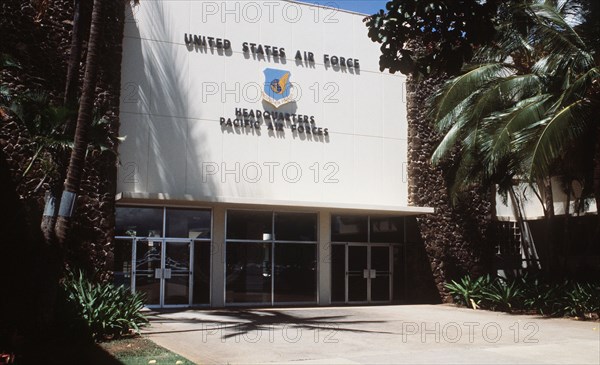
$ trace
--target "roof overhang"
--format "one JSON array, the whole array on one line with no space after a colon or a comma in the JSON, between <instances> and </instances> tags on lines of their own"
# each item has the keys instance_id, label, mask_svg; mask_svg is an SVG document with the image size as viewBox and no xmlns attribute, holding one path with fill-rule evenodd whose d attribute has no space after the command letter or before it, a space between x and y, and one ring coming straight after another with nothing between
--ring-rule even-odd
<instances>
[{"instance_id":1,"label":"roof overhang","mask_svg":"<svg viewBox=\"0 0 600 365\"><path fill-rule=\"evenodd\" d=\"M218 197L212 196L202 197L198 197L190 195L177 195L162 193L153 193L124 192L116 194L116 201L121 205L131 204L138 205L151 205L180 206L184 207L221 205L242 206L255 207L259 206L264 207L284 207L298 209L314 209L338 211L352 211L358 213L383 214L406 215L404 216L414 215L431 214L435 212L434 208L427 207L382 205L359 204L332 202L295 201L287 200L272 200L232 197Z\"/></svg>"}]
</instances>

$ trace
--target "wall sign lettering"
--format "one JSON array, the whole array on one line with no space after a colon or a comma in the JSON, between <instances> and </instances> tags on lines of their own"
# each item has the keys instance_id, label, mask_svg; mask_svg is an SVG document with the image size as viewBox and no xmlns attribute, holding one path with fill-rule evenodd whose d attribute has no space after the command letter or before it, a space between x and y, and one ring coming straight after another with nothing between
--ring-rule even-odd
<instances>
[{"instance_id":1,"label":"wall sign lettering","mask_svg":"<svg viewBox=\"0 0 600 365\"><path fill-rule=\"evenodd\" d=\"M227 39L202 35L197 35L185 33L184 38L185 43L188 48L196 47L205 49L229 51L233 50L231 41ZM285 59L287 55L285 47L255 43L256 42L242 42L240 51L246 55L260 56L277 59ZM360 69L360 60L352 57L324 54L321 59L326 67L340 68L358 70ZM295 61L306 62L312 65L316 63L315 53L303 50L297 50L294 55Z\"/></svg>"}]
</instances>

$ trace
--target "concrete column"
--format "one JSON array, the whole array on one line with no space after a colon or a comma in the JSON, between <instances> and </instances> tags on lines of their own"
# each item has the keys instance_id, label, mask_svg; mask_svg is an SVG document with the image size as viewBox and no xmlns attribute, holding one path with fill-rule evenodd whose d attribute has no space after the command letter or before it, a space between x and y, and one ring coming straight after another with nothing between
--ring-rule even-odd
<instances>
[{"instance_id":1,"label":"concrete column","mask_svg":"<svg viewBox=\"0 0 600 365\"><path fill-rule=\"evenodd\" d=\"M331 216L330 211L321 211L319 214L319 241L318 245L319 249L318 271L319 275L318 279L319 287L319 305L331 305L331 222Z\"/></svg>"},{"instance_id":2,"label":"concrete column","mask_svg":"<svg viewBox=\"0 0 600 365\"><path fill-rule=\"evenodd\" d=\"M225 235L226 209L221 206L215 206L213 210L212 252L211 259L211 307L223 307L225 304Z\"/></svg>"}]
</instances>

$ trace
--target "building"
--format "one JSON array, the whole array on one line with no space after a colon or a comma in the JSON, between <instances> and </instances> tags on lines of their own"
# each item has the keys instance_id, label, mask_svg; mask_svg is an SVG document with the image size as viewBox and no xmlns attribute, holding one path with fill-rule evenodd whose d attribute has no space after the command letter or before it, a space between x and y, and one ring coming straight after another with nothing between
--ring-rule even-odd
<instances>
[{"instance_id":1,"label":"building","mask_svg":"<svg viewBox=\"0 0 600 365\"><path fill-rule=\"evenodd\" d=\"M405 249L415 228L415 215L433 213L433 208L409 206L407 196L407 132L404 76L379 72L379 46L368 39L363 14L289 1L149 1L128 9L123 42L121 120L120 164L117 189L115 279L145 293L150 306L327 305L333 303L387 303L404 301L406 281Z\"/></svg>"}]
</instances>

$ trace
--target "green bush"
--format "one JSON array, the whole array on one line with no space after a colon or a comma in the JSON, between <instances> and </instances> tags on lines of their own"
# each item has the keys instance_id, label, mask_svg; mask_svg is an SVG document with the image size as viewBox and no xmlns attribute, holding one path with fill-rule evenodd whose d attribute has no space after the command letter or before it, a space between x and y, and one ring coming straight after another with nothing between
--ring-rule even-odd
<instances>
[{"instance_id":1,"label":"green bush","mask_svg":"<svg viewBox=\"0 0 600 365\"><path fill-rule=\"evenodd\" d=\"M523 303L525 309L532 310L543 315L550 316L563 316L562 305L564 293L568 284L567 280L561 283L548 283L537 277L523 277L524 299Z\"/></svg>"},{"instance_id":2,"label":"green bush","mask_svg":"<svg viewBox=\"0 0 600 365\"><path fill-rule=\"evenodd\" d=\"M565 315L582 318L590 316L592 314L600 315L600 286L587 283L573 283L565 292L563 297L564 305L561 309L563 310Z\"/></svg>"},{"instance_id":3,"label":"green bush","mask_svg":"<svg viewBox=\"0 0 600 365\"><path fill-rule=\"evenodd\" d=\"M69 272L62 284L65 299L66 311L65 319L69 322L71 329L78 333L80 332L98 341L109 339L132 333L139 333L140 328L148 324L148 320L141 312L145 298L139 293L133 293L123 286L117 287L109 283L94 283L87 279L82 272L75 274Z\"/></svg>"},{"instance_id":4,"label":"green bush","mask_svg":"<svg viewBox=\"0 0 600 365\"><path fill-rule=\"evenodd\" d=\"M523 290L522 286L519 282L512 280L506 280L499 278L497 278L488 285L482 289L483 297L485 301L485 307L488 307L493 310L499 310L508 312L512 312L515 309L520 308L523 300Z\"/></svg>"},{"instance_id":5,"label":"green bush","mask_svg":"<svg viewBox=\"0 0 600 365\"><path fill-rule=\"evenodd\" d=\"M466 276L461 279L460 282L452 281L449 283L445 284L445 286L453 297L456 302L468 307L476 308L481 305L482 300L484 297L483 290L489 286L491 282L490 276L486 275L473 280L470 276Z\"/></svg>"},{"instance_id":6,"label":"green bush","mask_svg":"<svg viewBox=\"0 0 600 365\"><path fill-rule=\"evenodd\" d=\"M464 306L471 307L475 309L480 308L510 312L520 309L531 310L546 316L567 316L583 318L600 317L600 284L580 283L565 281L559 283L547 282L539 277L526 275L516 279L491 278L487 275L476 279L467 276L462 278L459 282L453 281L446 285L456 302Z\"/></svg>"}]
</instances>

